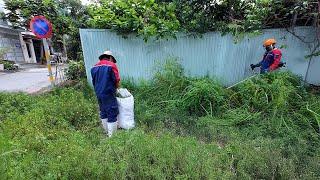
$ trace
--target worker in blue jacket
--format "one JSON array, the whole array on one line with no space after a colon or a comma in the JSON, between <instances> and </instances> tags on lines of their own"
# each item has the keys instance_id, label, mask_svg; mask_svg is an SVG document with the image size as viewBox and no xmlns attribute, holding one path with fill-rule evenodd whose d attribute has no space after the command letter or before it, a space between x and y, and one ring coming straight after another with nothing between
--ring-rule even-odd
<instances>
[{"instance_id":1,"label":"worker in blue jacket","mask_svg":"<svg viewBox=\"0 0 320 180\"><path fill-rule=\"evenodd\" d=\"M116 98L116 89L119 87L120 79L119 71L116 65L116 60L113 55L111 51L106 51L101 55L99 57L99 61L91 70L92 81L97 99L99 104L100 112L100 116L102 123L103 127L107 133L109 137L117 130L117 117L119 113L118 106Z\"/></svg>"},{"instance_id":2,"label":"worker in blue jacket","mask_svg":"<svg viewBox=\"0 0 320 180\"><path fill-rule=\"evenodd\" d=\"M263 74L269 72L274 71L282 67L284 67L285 63L281 62L282 54L281 50L277 48L276 47L276 40L274 39L268 39L264 41L263 46L265 47L266 51L263 57L262 61L261 61L257 64L252 64L250 65L252 70L253 70L257 67L260 67L260 73Z\"/></svg>"}]
</instances>

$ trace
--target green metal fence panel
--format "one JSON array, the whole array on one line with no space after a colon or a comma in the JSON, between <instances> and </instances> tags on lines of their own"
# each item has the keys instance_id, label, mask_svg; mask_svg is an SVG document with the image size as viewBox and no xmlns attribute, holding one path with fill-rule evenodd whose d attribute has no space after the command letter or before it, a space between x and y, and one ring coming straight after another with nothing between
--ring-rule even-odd
<instances>
[{"instance_id":1,"label":"green metal fence panel","mask_svg":"<svg viewBox=\"0 0 320 180\"><path fill-rule=\"evenodd\" d=\"M133 80L146 79L152 77L154 67L157 62L162 62L169 57L174 57L178 59L185 69L187 74L191 76L203 76L207 75L217 78L225 85L231 85L258 72L253 72L250 68L250 63L256 63L261 60L264 53L264 49L261 42L268 38L276 38L278 42L278 46L283 45L288 46L283 49L283 61L287 62L287 69L303 77L307 76L307 80L315 84L320 84L320 59L316 56L310 64L310 68L308 68L308 61L304 58L309 52L307 46L297 38L287 31L283 29L274 29L264 31L262 35L244 38L239 43L234 43L234 37L230 35L221 36L221 34L217 32L206 33L201 37L188 36L183 34L178 35L178 39L152 41L144 42L141 38L130 35L125 38L109 30L89 29L80 29L81 40L88 80L91 81L90 68L98 61L98 57L104 50L109 50L113 51L118 61L118 66L122 77L127 77L135 79ZM299 27L294 30L297 35L302 36L308 40L312 40L315 33L315 29L307 27Z\"/></svg>"}]
</instances>

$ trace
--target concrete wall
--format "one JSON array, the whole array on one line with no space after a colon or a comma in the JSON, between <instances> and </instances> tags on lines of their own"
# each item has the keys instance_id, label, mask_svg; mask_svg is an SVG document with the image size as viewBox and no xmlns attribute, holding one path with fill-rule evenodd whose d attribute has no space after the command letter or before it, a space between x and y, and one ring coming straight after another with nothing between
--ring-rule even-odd
<instances>
[{"instance_id":1,"label":"concrete wall","mask_svg":"<svg viewBox=\"0 0 320 180\"><path fill-rule=\"evenodd\" d=\"M0 48L6 47L4 48L9 48L9 52L6 54L5 58L6 60L10 60L18 62L24 62L24 58L21 46L19 35L20 32L17 30L10 28L7 22L0 19ZM5 11L4 6L4 1L2 0L0 0L0 13Z\"/></svg>"},{"instance_id":2,"label":"concrete wall","mask_svg":"<svg viewBox=\"0 0 320 180\"><path fill-rule=\"evenodd\" d=\"M2 47L9 48L9 52L6 54L5 59L14 61L19 62L24 62L24 58L23 54L19 37L19 32L15 30L7 28L4 28L0 27L0 48Z\"/></svg>"},{"instance_id":3,"label":"concrete wall","mask_svg":"<svg viewBox=\"0 0 320 180\"><path fill-rule=\"evenodd\" d=\"M98 60L98 56L106 49L114 51L122 77L131 77L135 79L147 79L151 77L153 73L153 67L157 61L163 61L169 56L178 57L187 73L192 76L200 76L207 75L218 78L226 85L231 85L253 74L249 66L252 63L256 63L261 60L264 50L262 43L264 39L272 37L278 39L278 45L287 45L287 49L283 49L283 61L287 62L287 69L298 75L305 77L308 69L308 61L303 57L309 53L305 44L304 44L285 30L279 29L266 30L262 35L256 37L246 38L239 43L235 44L231 35L221 36L220 33L212 32L204 34L202 38L197 38L180 34L177 39L144 42L141 38L136 37L132 35L125 39L115 33L108 30L86 29L80 29L81 40L88 79L91 82L90 69ZM316 56L311 63L307 79L311 83L320 84L320 58ZM315 31L313 28L301 27L296 29L296 33L300 35L305 36L307 40L314 38Z\"/></svg>"}]
</instances>

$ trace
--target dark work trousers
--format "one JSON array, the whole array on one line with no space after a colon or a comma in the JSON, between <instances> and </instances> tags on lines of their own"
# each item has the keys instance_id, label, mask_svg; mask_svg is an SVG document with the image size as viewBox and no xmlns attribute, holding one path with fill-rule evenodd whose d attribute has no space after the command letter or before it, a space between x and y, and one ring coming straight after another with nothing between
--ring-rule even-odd
<instances>
[{"instance_id":1,"label":"dark work trousers","mask_svg":"<svg viewBox=\"0 0 320 180\"><path fill-rule=\"evenodd\" d=\"M99 105L100 111L100 118L103 119L108 119L108 122L115 122L117 121L117 117L119 113L118 104L115 95L111 94L110 95L106 95L97 97Z\"/></svg>"}]
</instances>

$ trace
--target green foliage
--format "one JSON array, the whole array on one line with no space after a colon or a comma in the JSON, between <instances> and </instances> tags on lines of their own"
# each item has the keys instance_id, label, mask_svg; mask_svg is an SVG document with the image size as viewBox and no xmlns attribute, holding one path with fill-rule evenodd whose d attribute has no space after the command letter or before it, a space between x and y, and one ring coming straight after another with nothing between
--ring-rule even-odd
<instances>
[{"instance_id":1,"label":"green foliage","mask_svg":"<svg viewBox=\"0 0 320 180\"><path fill-rule=\"evenodd\" d=\"M0 64L3 64L4 65L4 69L7 70L14 70L15 69L14 64L14 62L5 60L0 60Z\"/></svg>"},{"instance_id":2,"label":"green foliage","mask_svg":"<svg viewBox=\"0 0 320 180\"><path fill-rule=\"evenodd\" d=\"M6 60L6 54L10 51L10 47L0 47L0 64L3 64L4 65L4 69L7 70L13 70L15 69L14 64L14 63L15 62Z\"/></svg>"},{"instance_id":3,"label":"green foliage","mask_svg":"<svg viewBox=\"0 0 320 180\"><path fill-rule=\"evenodd\" d=\"M0 49L0 60L5 60L5 56L8 52L10 49L7 47L3 48L2 46Z\"/></svg>"},{"instance_id":4,"label":"green foliage","mask_svg":"<svg viewBox=\"0 0 320 180\"><path fill-rule=\"evenodd\" d=\"M162 107L168 111L183 110L182 113L192 114L196 116L202 116L202 115L215 113L219 110L224 98L224 92L222 86L217 82L206 77L202 78L187 78L184 73L182 66L174 59L169 59L163 64L158 67L156 71L155 75L153 79L150 83L149 87L143 87L142 90L141 95L143 98L147 98L151 105Z\"/></svg>"},{"instance_id":5,"label":"green foliage","mask_svg":"<svg viewBox=\"0 0 320 180\"><path fill-rule=\"evenodd\" d=\"M183 108L187 109L190 113L195 114L204 115L204 111L206 115L213 115L213 113L217 113L221 108L223 106L223 102L225 97L225 93L221 85L218 83L212 80L207 78L202 78L204 79L196 79L192 80L188 86L186 87L184 95L182 97L181 104Z\"/></svg>"},{"instance_id":6,"label":"green foliage","mask_svg":"<svg viewBox=\"0 0 320 180\"><path fill-rule=\"evenodd\" d=\"M36 98L31 98L28 96L24 94L9 94L1 93L0 98L0 121L1 121L9 117L11 113L13 115L19 114L23 114L28 111L28 110L32 105L35 102Z\"/></svg>"},{"instance_id":7,"label":"green foliage","mask_svg":"<svg viewBox=\"0 0 320 180\"><path fill-rule=\"evenodd\" d=\"M5 21L5 13L4 12L0 12L0 19L3 21Z\"/></svg>"},{"instance_id":8,"label":"green foliage","mask_svg":"<svg viewBox=\"0 0 320 180\"><path fill-rule=\"evenodd\" d=\"M252 0L221 0L217 1L207 0L114 0L101 0L88 7L82 5L80 0L48 0L44 1L24 0L5 0L5 7L8 11L5 18L12 23L14 27L24 27L28 28L29 24L30 18L36 15L44 15L53 23L54 29L54 35L53 37L55 49L62 50L63 35L67 35L64 41L67 43L68 55L72 59L80 59L78 54L82 51L80 45L79 28L96 28L111 29L125 36L132 33L142 37L146 41L149 39L161 39L176 38L177 32L184 32L191 34L199 35L206 32L214 31L218 31L224 34L231 33L235 38L236 43L246 35L256 35L260 34L262 29L271 28L289 28L297 26L311 26L316 24L319 14L317 6L318 2L314 0L294 0L290 1L274 0L260 0L256 1ZM319 47L317 42L307 43L308 47L312 49L308 57L318 56ZM300 40L305 37L299 37Z\"/></svg>"},{"instance_id":9,"label":"green foliage","mask_svg":"<svg viewBox=\"0 0 320 180\"><path fill-rule=\"evenodd\" d=\"M317 51L309 55L306 55L305 58L308 59L312 59L310 58L320 56L320 50Z\"/></svg>"},{"instance_id":10,"label":"green foliage","mask_svg":"<svg viewBox=\"0 0 320 180\"><path fill-rule=\"evenodd\" d=\"M136 32L138 36L142 36L146 40L154 35L157 38L165 38L175 36L175 34L179 29L179 21L177 20L174 12L176 7L173 3L155 3L155 1L149 1L129 0L125 1L121 0L112 1L108 0L102 0L101 5L97 6L91 6L90 13L92 17L90 22L93 27L101 28L105 28L112 29L121 34L125 35L134 32Z\"/></svg>"},{"instance_id":11,"label":"green foliage","mask_svg":"<svg viewBox=\"0 0 320 180\"><path fill-rule=\"evenodd\" d=\"M226 89L216 81L207 77L199 78L190 78L185 75L182 67L174 60L159 65L152 80L135 83L131 80L127 80L121 84L129 88L135 98L135 118L138 126L135 130L118 132L112 137L107 139L99 121L97 103L91 88L84 81L74 86L54 90L50 93L36 96L0 93L0 179L29 179L33 178L46 179L173 179L177 178L186 179L319 179L320 157L320 96L307 91L301 84L300 78L286 72L275 72L249 80L231 89Z\"/></svg>"},{"instance_id":12,"label":"green foliage","mask_svg":"<svg viewBox=\"0 0 320 180\"><path fill-rule=\"evenodd\" d=\"M305 98L306 94L305 90L302 86L301 81L298 77L295 77L292 73L286 72L279 73L271 73L252 78L242 83L235 87L236 91L233 97L236 97L235 101L239 101L239 105L243 104L247 104L252 108L260 110L267 110L268 112L273 111L284 111L289 109L291 104L293 107L298 101ZM291 100L294 99L294 101Z\"/></svg>"},{"instance_id":13,"label":"green foliage","mask_svg":"<svg viewBox=\"0 0 320 180\"><path fill-rule=\"evenodd\" d=\"M316 19L317 10L316 1L305 0L303 1L298 0L290 1L272 0L268 1L262 0L257 1L249 0L236 0L232 1L226 0L217 1L207 0L156 0L148 0L144 1L132 0L128 1L120 0L113 1L109 0L103 0L98 4L92 6L90 12L91 18L90 22L93 27L112 29L122 34L135 33L147 40L152 36L159 38L175 37L177 31L199 34L211 31L219 31L224 34L229 33L233 34L237 40L243 38L246 33L255 35L259 33L261 29L268 28L278 28L291 27L297 25L301 26L312 25L311 21Z\"/></svg>"},{"instance_id":14,"label":"green foliage","mask_svg":"<svg viewBox=\"0 0 320 180\"><path fill-rule=\"evenodd\" d=\"M66 72L66 77L70 80L78 80L82 79L86 77L86 69L85 71L84 61L82 60L80 61L70 61L68 64L68 69L67 67L65 74Z\"/></svg>"},{"instance_id":15,"label":"green foliage","mask_svg":"<svg viewBox=\"0 0 320 180\"><path fill-rule=\"evenodd\" d=\"M0 166L1 178L50 178L75 178L79 179L88 178L133 178L138 179L187 177L197 179L202 177L211 178L216 177L231 176L221 172L219 159L209 158L213 156L218 156L218 149L211 145L202 145L192 138L178 138L168 134L158 137L146 134L140 130L119 133L113 139L105 139L97 121L97 108L94 101L88 100L83 94L72 89L57 89L49 94L33 97L21 94L1 94L2 102L7 105L0 114L6 113L7 115L0 125L0 158L2 162ZM20 106L16 101L22 102ZM15 111L7 110L8 107Z\"/></svg>"},{"instance_id":16,"label":"green foliage","mask_svg":"<svg viewBox=\"0 0 320 180\"><path fill-rule=\"evenodd\" d=\"M216 143L222 148L230 148L234 159L232 166L240 179L247 178L267 179L278 178L290 179L299 176L313 178L319 176L314 169L320 167L316 165L311 168L307 168L307 163L315 163L319 158L318 150L320 146L319 133L319 97L308 93L301 83L301 79L288 72L276 72L257 77L240 84L230 90L226 90L217 82L207 78L190 78L185 76L180 65L173 61L169 61L161 67L165 68L158 71L151 82L143 82L138 86L131 86L134 90L136 106L136 116L140 126L162 132L165 127L178 134L197 137L201 142Z\"/></svg>"}]
</instances>

